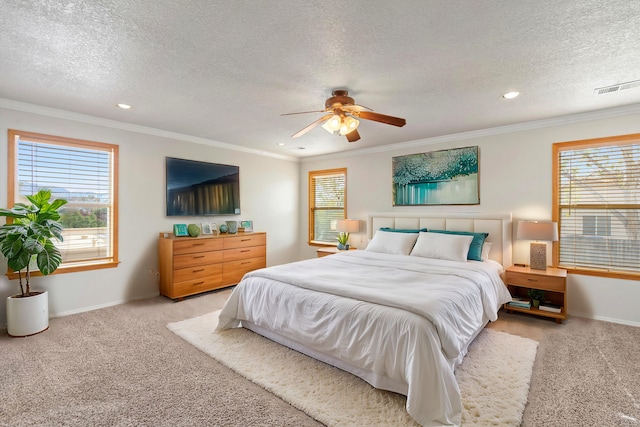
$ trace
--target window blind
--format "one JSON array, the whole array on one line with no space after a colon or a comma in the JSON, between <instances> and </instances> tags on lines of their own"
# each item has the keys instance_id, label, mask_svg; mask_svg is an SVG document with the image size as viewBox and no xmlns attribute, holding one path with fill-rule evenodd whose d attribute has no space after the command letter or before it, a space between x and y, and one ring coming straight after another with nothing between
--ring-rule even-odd
<instances>
[{"instance_id":1,"label":"window blind","mask_svg":"<svg viewBox=\"0 0 640 427\"><path fill-rule=\"evenodd\" d=\"M309 196L310 204L310 241L335 243L338 233L335 229L336 221L345 217L346 172L317 171L310 173L310 192Z\"/></svg>"},{"instance_id":2,"label":"window blind","mask_svg":"<svg viewBox=\"0 0 640 427\"><path fill-rule=\"evenodd\" d=\"M558 204L559 226L559 265L563 267L590 269L614 272L627 272L640 273L640 137L622 140L587 142L577 144L559 145L557 156L559 191Z\"/></svg>"},{"instance_id":3,"label":"window blind","mask_svg":"<svg viewBox=\"0 0 640 427\"><path fill-rule=\"evenodd\" d=\"M83 264L101 262L113 262L114 258L114 159L114 150L106 146L85 147L55 142L23 135L16 135L16 154L14 202L28 203L25 196L33 194L42 189L50 189L53 197L65 199L69 202L60 209L61 217L59 222L63 225L63 242L55 242L62 254L64 264Z\"/></svg>"}]
</instances>

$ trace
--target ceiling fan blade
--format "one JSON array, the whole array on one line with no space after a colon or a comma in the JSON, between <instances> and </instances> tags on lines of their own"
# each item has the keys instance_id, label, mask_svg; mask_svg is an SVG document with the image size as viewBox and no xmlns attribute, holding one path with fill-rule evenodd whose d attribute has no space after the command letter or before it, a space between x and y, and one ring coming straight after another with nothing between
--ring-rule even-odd
<instances>
[{"instance_id":1,"label":"ceiling fan blade","mask_svg":"<svg viewBox=\"0 0 640 427\"><path fill-rule=\"evenodd\" d=\"M343 110L348 111L360 112L363 111L373 111L373 110L365 106L354 104L352 105L343 105L342 108Z\"/></svg>"},{"instance_id":2,"label":"ceiling fan blade","mask_svg":"<svg viewBox=\"0 0 640 427\"><path fill-rule=\"evenodd\" d=\"M348 141L350 142L354 142L359 140L360 138L360 136L356 128L353 131L345 135Z\"/></svg>"},{"instance_id":3,"label":"ceiling fan blade","mask_svg":"<svg viewBox=\"0 0 640 427\"><path fill-rule=\"evenodd\" d=\"M404 126L406 124L406 120L404 118L400 118L367 111L363 111L356 114L363 119L375 121L383 123L400 127Z\"/></svg>"},{"instance_id":4,"label":"ceiling fan blade","mask_svg":"<svg viewBox=\"0 0 640 427\"><path fill-rule=\"evenodd\" d=\"M301 112L287 113L281 114L281 116L294 115L301 114L316 113L320 112L324 112L327 110L318 110L314 111L309 111Z\"/></svg>"},{"instance_id":5,"label":"ceiling fan blade","mask_svg":"<svg viewBox=\"0 0 640 427\"><path fill-rule=\"evenodd\" d=\"M301 136L317 126L318 125L324 121L325 121L330 118L334 114L327 114L312 123L292 136L292 138L296 138Z\"/></svg>"}]
</instances>

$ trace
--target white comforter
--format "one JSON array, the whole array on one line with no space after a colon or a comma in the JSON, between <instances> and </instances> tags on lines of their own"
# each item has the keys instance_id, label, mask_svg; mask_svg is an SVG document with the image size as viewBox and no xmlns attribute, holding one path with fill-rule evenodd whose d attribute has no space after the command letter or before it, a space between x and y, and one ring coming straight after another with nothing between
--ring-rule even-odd
<instances>
[{"instance_id":1,"label":"white comforter","mask_svg":"<svg viewBox=\"0 0 640 427\"><path fill-rule=\"evenodd\" d=\"M470 342L487 320L496 320L499 306L511 299L499 276L499 269L492 263L469 262L465 263L360 251L352 251L326 257L277 266L248 273L235 289L220 314L218 329L237 327L245 320L361 369L407 386L407 412L422 426L460 425L462 406L458 386L454 376L454 368L462 359Z\"/></svg>"}]
</instances>

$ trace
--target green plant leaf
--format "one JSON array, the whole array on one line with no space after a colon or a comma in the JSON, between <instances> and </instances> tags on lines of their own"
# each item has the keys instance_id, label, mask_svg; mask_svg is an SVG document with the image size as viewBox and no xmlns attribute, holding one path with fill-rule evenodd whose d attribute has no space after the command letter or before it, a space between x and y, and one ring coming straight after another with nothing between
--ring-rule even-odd
<instances>
[{"instance_id":1,"label":"green plant leaf","mask_svg":"<svg viewBox=\"0 0 640 427\"><path fill-rule=\"evenodd\" d=\"M48 275L56 270L62 261L62 257L60 252L50 240L47 240L42 251L38 254L37 259L37 264L38 268L43 275Z\"/></svg>"}]
</instances>

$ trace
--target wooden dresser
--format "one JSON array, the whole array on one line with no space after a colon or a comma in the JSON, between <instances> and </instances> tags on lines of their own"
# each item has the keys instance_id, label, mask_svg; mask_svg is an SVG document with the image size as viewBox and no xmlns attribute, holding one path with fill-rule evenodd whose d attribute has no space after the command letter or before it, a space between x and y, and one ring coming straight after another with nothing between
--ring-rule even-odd
<instances>
[{"instance_id":1,"label":"wooden dresser","mask_svg":"<svg viewBox=\"0 0 640 427\"><path fill-rule=\"evenodd\" d=\"M175 299L237 284L247 272L261 268L266 267L266 232L240 232L236 234L204 235L196 238L190 237L176 237L171 233L160 233L158 249L159 256L160 294Z\"/></svg>"}]
</instances>

